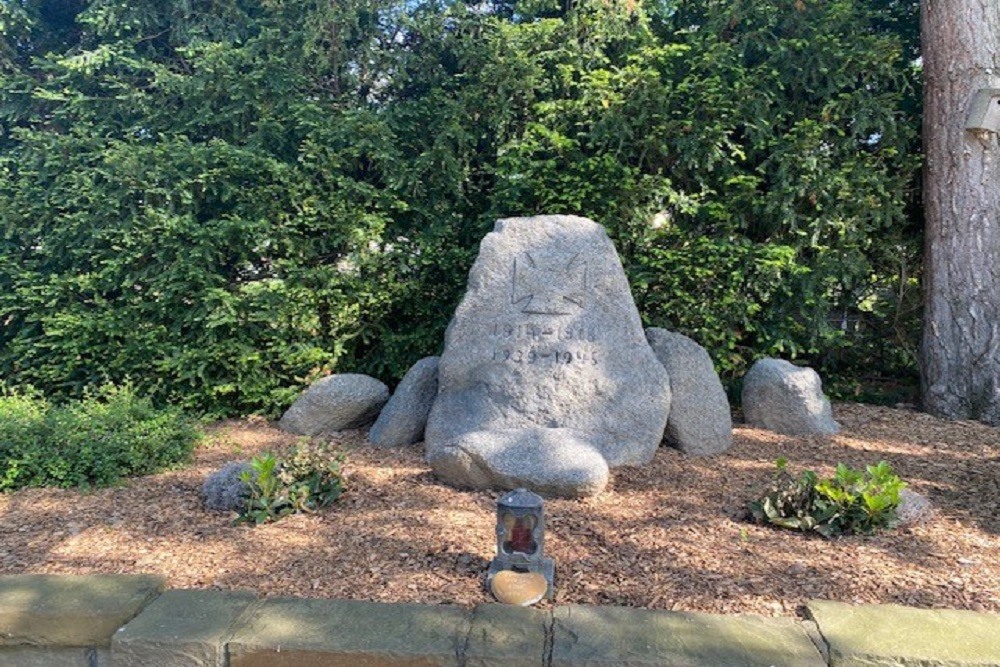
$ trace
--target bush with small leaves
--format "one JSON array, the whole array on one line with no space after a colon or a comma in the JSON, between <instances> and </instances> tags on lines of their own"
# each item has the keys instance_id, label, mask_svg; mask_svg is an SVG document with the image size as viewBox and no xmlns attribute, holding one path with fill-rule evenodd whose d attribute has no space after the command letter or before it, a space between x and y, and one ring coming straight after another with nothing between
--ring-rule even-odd
<instances>
[{"instance_id":1,"label":"bush with small leaves","mask_svg":"<svg viewBox=\"0 0 1000 667\"><path fill-rule=\"evenodd\" d=\"M130 386L117 387L109 385L86 395L84 399L63 405L54 405L39 394L0 389L0 492L28 487L105 487L116 483L124 476L149 474L174 467L188 460L200 434L195 424L176 409L155 407L147 398L138 396Z\"/></svg>"},{"instance_id":2,"label":"bush with small leaves","mask_svg":"<svg viewBox=\"0 0 1000 667\"><path fill-rule=\"evenodd\" d=\"M750 513L756 521L805 532L814 531L827 538L843 534L868 533L881 528L891 528L898 524L897 510L900 500L900 492L908 486L896 475L885 461L866 467L864 472L854 470L839 462L833 477L821 479L812 470L806 470L797 478L787 471L787 459L778 458L776 479L765 496L749 504Z\"/></svg>"},{"instance_id":3,"label":"bush with small leaves","mask_svg":"<svg viewBox=\"0 0 1000 667\"><path fill-rule=\"evenodd\" d=\"M202 491L206 506L209 510L242 512L250 495L250 486L241 479L243 472L251 470L250 464L245 461L228 463L218 470L210 474L203 484Z\"/></svg>"}]
</instances>

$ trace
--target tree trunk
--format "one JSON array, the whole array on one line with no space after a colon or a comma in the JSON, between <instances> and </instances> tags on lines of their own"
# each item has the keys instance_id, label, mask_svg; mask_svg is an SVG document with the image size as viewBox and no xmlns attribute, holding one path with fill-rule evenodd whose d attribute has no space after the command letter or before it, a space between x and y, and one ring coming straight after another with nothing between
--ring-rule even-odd
<instances>
[{"instance_id":1,"label":"tree trunk","mask_svg":"<svg viewBox=\"0 0 1000 667\"><path fill-rule=\"evenodd\" d=\"M952 419L975 419L1000 426L1000 142L997 133L964 129L972 98L980 88L1000 89L1000 7L995 0L924 0L922 4L922 43L925 96L923 137L926 160L924 171L924 197L926 224L924 271L924 326L922 346L922 397L925 410Z\"/></svg>"}]
</instances>

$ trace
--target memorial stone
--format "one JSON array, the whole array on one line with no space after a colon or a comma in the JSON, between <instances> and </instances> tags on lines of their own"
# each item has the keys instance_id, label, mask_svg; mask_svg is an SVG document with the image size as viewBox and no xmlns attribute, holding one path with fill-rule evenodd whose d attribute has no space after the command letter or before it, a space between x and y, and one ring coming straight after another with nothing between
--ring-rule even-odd
<instances>
[{"instance_id":1,"label":"memorial stone","mask_svg":"<svg viewBox=\"0 0 1000 667\"><path fill-rule=\"evenodd\" d=\"M602 226L574 215L501 219L483 241L469 277L468 289L448 328L439 368L439 391L427 423L425 438L428 460L440 477L458 486L515 488L519 485L561 495L585 495L598 492L607 480L607 466L644 464L651 459L662 438L670 406L670 390L666 372L647 343L620 259Z\"/></svg>"}]
</instances>

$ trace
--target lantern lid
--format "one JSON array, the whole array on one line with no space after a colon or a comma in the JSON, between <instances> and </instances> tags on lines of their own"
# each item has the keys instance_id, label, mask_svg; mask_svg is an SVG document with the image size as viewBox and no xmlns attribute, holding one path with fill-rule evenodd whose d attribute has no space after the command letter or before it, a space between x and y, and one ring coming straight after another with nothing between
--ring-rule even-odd
<instances>
[{"instance_id":1,"label":"lantern lid","mask_svg":"<svg viewBox=\"0 0 1000 667\"><path fill-rule=\"evenodd\" d=\"M543 499L538 495L524 488L518 488L503 495L497 502L500 505L515 509L521 509L540 508L543 503Z\"/></svg>"}]
</instances>

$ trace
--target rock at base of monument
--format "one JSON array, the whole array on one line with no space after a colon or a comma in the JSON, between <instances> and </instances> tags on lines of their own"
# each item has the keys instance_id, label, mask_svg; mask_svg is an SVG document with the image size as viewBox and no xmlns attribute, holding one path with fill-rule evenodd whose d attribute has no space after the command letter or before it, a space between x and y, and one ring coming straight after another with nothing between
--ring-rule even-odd
<instances>
[{"instance_id":1,"label":"rock at base of monument","mask_svg":"<svg viewBox=\"0 0 1000 667\"><path fill-rule=\"evenodd\" d=\"M423 438L427 419L437 394L438 384L438 367L439 357L431 356L420 360L409 369L370 430L368 438L372 444L382 447L404 447L420 442Z\"/></svg>"},{"instance_id":2,"label":"rock at base of monument","mask_svg":"<svg viewBox=\"0 0 1000 667\"><path fill-rule=\"evenodd\" d=\"M544 495L578 497L597 494L606 486L609 474L608 466L599 449L589 442L586 435L572 429L533 428L527 429L472 432L428 451L427 460L439 478L453 485L481 489L493 488L512 489L523 487Z\"/></svg>"},{"instance_id":3,"label":"rock at base of monument","mask_svg":"<svg viewBox=\"0 0 1000 667\"><path fill-rule=\"evenodd\" d=\"M310 436L328 432L364 427L372 423L389 397L388 387L377 379L361 374L338 374L325 377L313 383L284 413L278 423L279 429L296 434Z\"/></svg>"},{"instance_id":4,"label":"rock at base of monument","mask_svg":"<svg viewBox=\"0 0 1000 667\"><path fill-rule=\"evenodd\" d=\"M744 378L742 393L742 406L745 420L748 425L763 428L786 435L799 435L834 434L839 432L841 426L833 419L830 402L823 393L820 377L812 368L796 366L786 360L765 357L754 364Z\"/></svg>"},{"instance_id":5,"label":"rock at base of monument","mask_svg":"<svg viewBox=\"0 0 1000 667\"><path fill-rule=\"evenodd\" d=\"M658 359L666 369L671 385L672 402L665 435L667 444L685 453L693 455L711 455L726 451L732 444L732 417L728 398L708 353L702 346L687 336L657 328L647 328L645 334Z\"/></svg>"}]
</instances>

